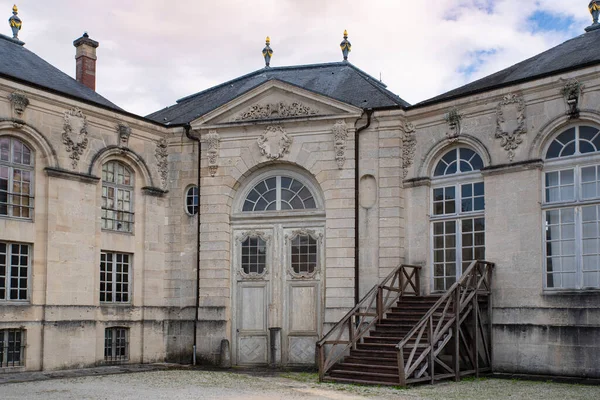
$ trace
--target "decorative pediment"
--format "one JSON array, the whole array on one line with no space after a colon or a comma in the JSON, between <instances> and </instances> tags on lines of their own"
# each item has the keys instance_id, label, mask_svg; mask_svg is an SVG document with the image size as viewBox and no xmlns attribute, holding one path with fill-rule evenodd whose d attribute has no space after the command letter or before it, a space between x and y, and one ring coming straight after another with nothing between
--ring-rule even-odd
<instances>
[{"instance_id":1,"label":"decorative pediment","mask_svg":"<svg viewBox=\"0 0 600 400\"><path fill-rule=\"evenodd\" d=\"M274 80L265 83L245 93L225 104L193 121L192 125L194 129L216 129L230 125L263 123L270 124L276 120L313 118L326 119L330 118L336 120L351 117L359 118L362 114L362 109L353 106L339 101L280 81Z\"/></svg>"}]
</instances>

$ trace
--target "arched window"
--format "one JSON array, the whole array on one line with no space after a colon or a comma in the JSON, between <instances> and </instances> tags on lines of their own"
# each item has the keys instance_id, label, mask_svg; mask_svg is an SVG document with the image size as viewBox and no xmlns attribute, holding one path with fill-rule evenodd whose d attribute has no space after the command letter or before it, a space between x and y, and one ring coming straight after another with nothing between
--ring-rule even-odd
<instances>
[{"instance_id":1,"label":"arched window","mask_svg":"<svg viewBox=\"0 0 600 400\"><path fill-rule=\"evenodd\" d=\"M485 207L484 184L482 177L478 171L484 166L480 155L465 146L451 150L444 154L436 165L432 182L432 192L431 215L433 239L432 255L433 261L433 291L446 291L459 278L472 261L485 259L485 220L484 215Z\"/></svg>"},{"instance_id":2,"label":"arched window","mask_svg":"<svg viewBox=\"0 0 600 400\"><path fill-rule=\"evenodd\" d=\"M600 289L600 153L600 130L594 127L582 125L568 128L561 133L550 143L545 156L543 200L545 243L545 289Z\"/></svg>"},{"instance_id":3,"label":"arched window","mask_svg":"<svg viewBox=\"0 0 600 400\"><path fill-rule=\"evenodd\" d=\"M191 186L186 190L185 201L185 206L187 214L192 216L198 214L199 202L199 192L197 186Z\"/></svg>"},{"instance_id":4,"label":"arched window","mask_svg":"<svg viewBox=\"0 0 600 400\"><path fill-rule=\"evenodd\" d=\"M456 148L448 152L441 158L436 167L434 173L435 178L436 177L471 172L480 170L483 166L483 162L480 156L472 150L468 148Z\"/></svg>"},{"instance_id":5,"label":"arched window","mask_svg":"<svg viewBox=\"0 0 600 400\"><path fill-rule=\"evenodd\" d=\"M33 215L34 197L33 179L34 167L34 156L32 150L26 145L16 138L6 136L0 138L0 216L6 216L20 218L31 219Z\"/></svg>"},{"instance_id":6,"label":"arched window","mask_svg":"<svg viewBox=\"0 0 600 400\"><path fill-rule=\"evenodd\" d=\"M102 166L102 229L126 232L133 232L134 219L133 190L134 190L133 173L127 166L120 162L116 161L109 161Z\"/></svg>"},{"instance_id":7,"label":"arched window","mask_svg":"<svg viewBox=\"0 0 600 400\"><path fill-rule=\"evenodd\" d=\"M309 188L299 181L293 178L285 176L273 176L263 180L253 187L246 197L243 207L243 212L275 211L292 210L308 210L317 208L315 197Z\"/></svg>"}]
</instances>

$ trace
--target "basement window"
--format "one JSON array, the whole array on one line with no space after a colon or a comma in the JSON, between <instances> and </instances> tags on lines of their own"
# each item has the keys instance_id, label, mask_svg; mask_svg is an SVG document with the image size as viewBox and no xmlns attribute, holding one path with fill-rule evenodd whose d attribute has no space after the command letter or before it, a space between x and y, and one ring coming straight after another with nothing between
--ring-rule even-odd
<instances>
[{"instance_id":1,"label":"basement window","mask_svg":"<svg viewBox=\"0 0 600 400\"><path fill-rule=\"evenodd\" d=\"M124 362L129 360L129 328L119 327L105 328L104 362L115 363Z\"/></svg>"},{"instance_id":2,"label":"basement window","mask_svg":"<svg viewBox=\"0 0 600 400\"><path fill-rule=\"evenodd\" d=\"M5 330L0 330L0 368L6 368L19 367L24 365L25 357L24 359L25 339L25 331L20 329L7 329Z\"/></svg>"}]
</instances>

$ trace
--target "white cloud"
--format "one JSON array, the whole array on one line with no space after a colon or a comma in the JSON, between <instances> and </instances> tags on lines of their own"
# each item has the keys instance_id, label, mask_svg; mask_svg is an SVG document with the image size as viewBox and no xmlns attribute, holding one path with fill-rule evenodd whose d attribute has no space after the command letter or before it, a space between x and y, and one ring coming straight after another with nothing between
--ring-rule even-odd
<instances>
[{"instance_id":1,"label":"white cloud","mask_svg":"<svg viewBox=\"0 0 600 400\"><path fill-rule=\"evenodd\" d=\"M27 47L55 66L73 76L75 67L73 41L86 31L99 42L98 57L97 88L101 94L129 111L143 115L174 103L177 99L263 67L262 51L265 36L271 36L274 55L271 66L276 66L341 61L340 43L343 29L348 29L353 48L350 58L352 63L376 77L381 74L389 89L412 103L424 100L528 58L580 33L591 21L584 1L576 0L439 0L435 2L418 0L222 0L218 2L203 0L110 0L87 2L72 0L22 0L18 3L24 24L21 36ZM574 19L572 31L544 31L532 33L527 19L537 10ZM0 0L0 10L5 10L8 19L13 2Z\"/></svg>"}]
</instances>

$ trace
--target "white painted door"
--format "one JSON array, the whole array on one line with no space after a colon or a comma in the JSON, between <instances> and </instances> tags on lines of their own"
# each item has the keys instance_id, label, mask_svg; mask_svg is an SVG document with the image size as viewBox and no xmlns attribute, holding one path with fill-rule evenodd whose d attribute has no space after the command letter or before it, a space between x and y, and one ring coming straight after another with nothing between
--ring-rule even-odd
<instances>
[{"instance_id":1,"label":"white painted door","mask_svg":"<svg viewBox=\"0 0 600 400\"><path fill-rule=\"evenodd\" d=\"M315 344L320 335L322 295L321 278L323 274L323 228L314 228L287 226L283 224L276 224L268 228L255 228L235 231L234 258L235 284L234 292L235 318L233 322L235 338L234 350L238 365L256 365L265 364L275 361L284 365L310 365L315 363ZM278 334L280 342L275 351L271 350L271 340L270 331L273 327Z\"/></svg>"}]
</instances>

